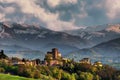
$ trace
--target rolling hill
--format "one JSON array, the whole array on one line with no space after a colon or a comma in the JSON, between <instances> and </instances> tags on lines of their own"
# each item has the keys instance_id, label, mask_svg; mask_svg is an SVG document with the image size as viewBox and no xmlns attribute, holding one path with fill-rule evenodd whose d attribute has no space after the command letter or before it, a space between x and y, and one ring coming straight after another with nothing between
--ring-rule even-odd
<instances>
[{"instance_id":1,"label":"rolling hill","mask_svg":"<svg viewBox=\"0 0 120 80\"><path fill-rule=\"evenodd\" d=\"M120 38L116 39L106 42L99 44L91 48L82 49L77 51L72 52L65 57L72 58L73 58L78 61L79 60L85 57L89 57L90 58L94 61L98 61L99 60L103 62L104 63L119 63L120 61Z\"/></svg>"}]
</instances>

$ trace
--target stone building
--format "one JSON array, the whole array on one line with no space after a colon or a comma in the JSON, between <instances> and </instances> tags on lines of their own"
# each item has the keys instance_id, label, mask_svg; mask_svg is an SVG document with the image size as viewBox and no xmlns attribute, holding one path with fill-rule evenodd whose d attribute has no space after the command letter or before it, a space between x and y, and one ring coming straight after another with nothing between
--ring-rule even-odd
<instances>
[{"instance_id":1,"label":"stone building","mask_svg":"<svg viewBox=\"0 0 120 80\"><path fill-rule=\"evenodd\" d=\"M84 58L78 62L83 63L91 64L91 60L88 58Z\"/></svg>"},{"instance_id":2,"label":"stone building","mask_svg":"<svg viewBox=\"0 0 120 80\"><path fill-rule=\"evenodd\" d=\"M11 65L16 65L25 64L22 60L16 57L12 57L10 60L10 62L13 64Z\"/></svg>"},{"instance_id":3,"label":"stone building","mask_svg":"<svg viewBox=\"0 0 120 80\"><path fill-rule=\"evenodd\" d=\"M97 67L102 67L103 66L102 62L98 61L96 61L96 63L95 61L93 65Z\"/></svg>"},{"instance_id":4,"label":"stone building","mask_svg":"<svg viewBox=\"0 0 120 80\"><path fill-rule=\"evenodd\" d=\"M50 56L54 59L57 59L61 57L61 53L59 52L57 48L53 48L51 52L47 52L47 55L52 55Z\"/></svg>"},{"instance_id":5,"label":"stone building","mask_svg":"<svg viewBox=\"0 0 120 80\"><path fill-rule=\"evenodd\" d=\"M16 57L12 57L11 59L11 63L14 65L23 65L32 66L36 66L37 65L36 60L27 60L23 58L24 59L20 59Z\"/></svg>"},{"instance_id":6,"label":"stone building","mask_svg":"<svg viewBox=\"0 0 120 80\"><path fill-rule=\"evenodd\" d=\"M51 52L47 52L46 56L45 54L45 59L44 60L46 65L51 65L49 66L56 65L61 65L62 63L62 57L60 52L59 52L57 48L53 48Z\"/></svg>"},{"instance_id":7,"label":"stone building","mask_svg":"<svg viewBox=\"0 0 120 80\"><path fill-rule=\"evenodd\" d=\"M8 59L8 56L5 55L3 50L1 50L0 55L0 59Z\"/></svg>"}]
</instances>

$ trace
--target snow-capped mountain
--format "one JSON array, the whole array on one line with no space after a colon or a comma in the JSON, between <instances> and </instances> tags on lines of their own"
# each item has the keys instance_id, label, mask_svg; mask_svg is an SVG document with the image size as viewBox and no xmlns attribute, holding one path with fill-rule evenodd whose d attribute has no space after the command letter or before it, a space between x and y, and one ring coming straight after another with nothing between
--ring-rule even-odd
<instances>
[{"instance_id":1,"label":"snow-capped mountain","mask_svg":"<svg viewBox=\"0 0 120 80\"><path fill-rule=\"evenodd\" d=\"M79 36L83 39L89 40L91 42L96 45L97 44L107 41L118 38L120 37L120 24L109 24L105 25L101 25L94 27L88 27L84 29L69 31L65 31L69 34Z\"/></svg>"},{"instance_id":2,"label":"snow-capped mountain","mask_svg":"<svg viewBox=\"0 0 120 80\"><path fill-rule=\"evenodd\" d=\"M110 25L101 26L103 25L96 27L88 28L75 31L70 31L62 32L54 31L50 30L38 25L33 25L17 23L6 22L2 22L1 24L0 22L0 43L3 43L9 45L15 45L25 47L27 49L35 50L39 50L43 52L45 52L55 47L60 49L60 53L61 51L63 55L73 51L76 51L80 49L93 47L94 46L100 43L111 40L115 39L120 37L119 29L119 25Z\"/></svg>"},{"instance_id":3,"label":"snow-capped mountain","mask_svg":"<svg viewBox=\"0 0 120 80\"><path fill-rule=\"evenodd\" d=\"M56 47L60 49L64 54L69 52L73 50L77 50L81 48L83 48L90 45L91 43L88 41L83 39L78 36L74 36L66 33L64 32L58 32L47 29L39 26L39 27L35 25L20 24L16 23L0 23L1 30L0 31L0 42L3 43L9 44L11 45L16 44L20 46L21 46L34 50L41 50L46 51L51 48ZM6 34L8 35L3 35ZM53 44L55 45L52 45Z\"/></svg>"},{"instance_id":4,"label":"snow-capped mountain","mask_svg":"<svg viewBox=\"0 0 120 80\"><path fill-rule=\"evenodd\" d=\"M113 32L120 33L120 24L115 24L117 25L111 25L108 29L107 27L106 31L111 32Z\"/></svg>"}]
</instances>

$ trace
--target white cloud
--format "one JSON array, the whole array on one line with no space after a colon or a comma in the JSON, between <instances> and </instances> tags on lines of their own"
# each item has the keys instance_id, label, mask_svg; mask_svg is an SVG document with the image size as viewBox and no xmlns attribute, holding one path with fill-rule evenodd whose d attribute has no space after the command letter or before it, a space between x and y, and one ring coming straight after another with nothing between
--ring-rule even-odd
<instances>
[{"instance_id":1,"label":"white cloud","mask_svg":"<svg viewBox=\"0 0 120 80\"><path fill-rule=\"evenodd\" d=\"M43 26L44 26L50 29L58 31L65 30L79 29L81 27L75 25L81 25L88 24L88 26L92 24L102 24L102 23L105 19L106 21L106 14L109 19L116 19L117 16L117 18L120 16L118 16L120 12L120 2L119 0L111 1L113 0L109 0L98 2L100 1L93 0L93 3L89 3L89 1L87 0L80 0L82 1L78 3L78 0L46 0L47 2L48 3L43 6L42 1L45 1L43 0L39 0L39 3L38 0L0 0L0 2L2 5L2 6L0 5L0 20L3 21L13 21L23 23L27 23L25 22L31 23L40 22L40 25ZM68 21L60 18L61 16L67 18L69 17L70 18ZM62 6L58 6L63 4L65 9L64 10ZM101 4L103 3L104 1L106 5ZM70 4L69 6L65 7L65 5L67 5ZM66 17L67 14L71 16ZM51 8L47 9L49 5L50 7ZM92 20L96 22L92 23ZM106 9L101 9L104 7ZM105 17L101 17L104 16L105 16ZM41 5L40 3L41 1ZM45 6L46 5L48 6ZM55 10L56 9L58 10ZM63 13L65 14L62 14ZM63 20L65 21L62 21ZM109 23L109 20L108 21ZM81 24L82 23L84 24Z\"/></svg>"},{"instance_id":2,"label":"white cloud","mask_svg":"<svg viewBox=\"0 0 120 80\"><path fill-rule=\"evenodd\" d=\"M61 0L61 2L66 3L73 3L71 4L77 3L77 0Z\"/></svg>"},{"instance_id":3,"label":"white cloud","mask_svg":"<svg viewBox=\"0 0 120 80\"><path fill-rule=\"evenodd\" d=\"M55 21L48 24L48 28L52 30L58 31L69 30L73 30L83 28L81 27L75 26L74 24L74 20L70 22L66 22L58 20Z\"/></svg>"},{"instance_id":4,"label":"white cloud","mask_svg":"<svg viewBox=\"0 0 120 80\"><path fill-rule=\"evenodd\" d=\"M106 7L108 11L107 12L107 16L111 19L113 19L119 16L116 15L120 14L120 10L119 12L120 8L120 1L118 0L113 0L115 1L109 0L107 0L106 3Z\"/></svg>"},{"instance_id":5,"label":"white cloud","mask_svg":"<svg viewBox=\"0 0 120 80\"><path fill-rule=\"evenodd\" d=\"M28 21L28 20L33 18L31 16L38 18L40 22L41 21L43 22L47 25L46 27L52 30L60 31L61 30L67 30L76 29L80 28L76 26L75 27L74 22L67 22L61 21L57 18L59 18L59 13L52 13L48 12L43 8L36 4L36 0L2 0L2 2L7 4L12 3L17 4L17 6L13 8L12 4L11 6L8 6L5 8L4 9L4 15L1 16L4 16L0 18L4 18L6 16L5 14L9 14L12 13L16 14L16 12L14 11L16 8L16 11L18 6L20 8L19 12L21 13L18 13L23 15L21 16L12 16L12 21L16 21L20 23ZM60 0L52 1L54 0L50 1L50 0L48 1L51 2L52 6L58 5ZM62 2L64 1L65 3L72 2L70 3L74 2L74 3L78 0L62 0ZM5 18L9 20L11 18ZM55 3L52 3L53 2Z\"/></svg>"},{"instance_id":6,"label":"white cloud","mask_svg":"<svg viewBox=\"0 0 120 80\"><path fill-rule=\"evenodd\" d=\"M61 4L66 4L70 3L73 4L77 3L77 0L47 0L47 3L50 5L48 6L55 7Z\"/></svg>"},{"instance_id":7,"label":"white cloud","mask_svg":"<svg viewBox=\"0 0 120 80\"><path fill-rule=\"evenodd\" d=\"M4 7L0 6L0 9L1 13L13 13L15 10L15 8L10 6L11 7Z\"/></svg>"},{"instance_id":8,"label":"white cloud","mask_svg":"<svg viewBox=\"0 0 120 80\"><path fill-rule=\"evenodd\" d=\"M28 14L29 16L29 14L33 15L37 18L38 18L44 22L48 22L53 20L57 18L58 15L57 14L53 14L49 12L46 12L44 8L42 8L38 5L36 5L35 1L37 0L30 0L32 1L26 0L25 1L21 0L20 1L18 0L19 1L14 0L21 9L22 13ZM24 5L24 6L23 7L23 5Z\"/></svg>"},{"instance_id":9,"label":"white cloud","mask_svg":"<svg viewBox=\"0 0 120 80\"><path fill-rule=\"evenodd\" d=\"M81 12L78 16L78 17L83 18L87 17L88 15L86 11L85 10L86 2L82 1L81 2L80 12Z\"/></svg>"},{"instance_id":10,"label":"white cloud","mask_svg":"<svg viewBox=\"0 0 120 80\"><path fill-rule=\"evenodd\" d=\"M52 7L56 7L58 4L59 6L59 4L61 0L47 0L47 3Z\"/></svg>"},{"instance_id":11,"label":"white cloud","mask_svg":"<svg viewBox=\"0 0 120 80\"><path fill-rule=\"evenodd\" d=\"M0 0L0 2L5 3L11 3L15 1L13 0Z\"/></svg>"},{"instance_id":12,"label":"white cloud","mask_svg":"<svg viewBox=\"0 0 120 80\"><path fill-rule=\"evenodd\" d=\"M0 21L4 21L4 19L5 15L1 13L0 14Z\"/></svg>"},{"instance_id":13,"label":"white cloud","mask_svg":"<svg viewBox=\"0 0 120 80\"><path fill-rule=\"evenodd\" d=\"M11 7L7 7L5 8L4 9L5 13L14 13L15 9L16 8Z\"/></svg>"},{"instance_id":14,"label":"white cloud","mask_svg":"<svg viewBox=\"0 0 120 80\"><path fill-rule=\"evenodd\" d=\"M63 2L68 3L77 3L78 0L63 0Z\"/></svg>"}]
</instances>

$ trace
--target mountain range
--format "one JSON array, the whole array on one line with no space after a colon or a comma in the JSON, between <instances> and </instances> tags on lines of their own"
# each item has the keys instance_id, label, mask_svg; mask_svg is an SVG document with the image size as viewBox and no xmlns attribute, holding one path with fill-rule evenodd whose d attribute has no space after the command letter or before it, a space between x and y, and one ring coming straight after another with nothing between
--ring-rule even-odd
<instances>
[{"instance_id":1,"label":"mountain range","mask_svg":"<svg viewBox=\"0 0 120 80\"><path fill-rule=\"evenodd\" d=\"M69 31L67 31L68 34L75 35L81 37L82 39L89 40L91 43L92 41L93 46L97 45L95 44L100 44L100 43L115 39L120 37L120 24L108 24L106 25L101 25L94 27L88 27L84 29L75 30Z\"/></svg>"},{"instance_id":2,"label":"mountain range","mask_svg":"<svg viewBox=\"0 0 120 80\"><path fill-rule=\"evenodd\" d=\"M0 42L5 44L12 45L17 45L28 48L34 50L41 50L45 51L54 47L58 47L60 50L64 50L61 52L67 53L73 51L71 50L76 50L80 48L85 47L84 45L86 45L90 44L90 42L86 40L81 38L78 36L71 35L67 33L63 32L58 32L47 29L39 26L39 27L34 26L36 25L29 25L13 23L1 23Z\"/></svg>"},{"instance_id":3,"label":"mountain range","mask_svg":"<svg viewBox=\"0 0 120 80\"><path fill-rule=\"evenodd\" d=\"M78 51L83 51L85 54L90 53L91 55L90 50L91 50L96 53L103 54L112 52L109 50L111 52L104 52L104 48L105 50L111 42L108 42L112 40L113 40L114 43L114 39L120 38L120 24L113 24L101 25L93 27L88 27L84 29L67 31L59 32L61 31L53 31L38 25L33 25L16 23L6 22L1 22L0 25L0 43L1 47L0 48L5 50L8 51L18 51L16 50L23 51L21 50L25 51L26 49L26 51L30 50L39 51L42 53L46 53L46 51L48 51L55 47L59 49L63 56L64 55L72 55L69 53L75 52L74 54ZM105 47L97 47L102 45L104 44L104 45L109 44ZM115 49L117 50L116 51L119 51L119 49ZM114 45L116 48L117 45ZM113 46L111 44L110 47ZM103 52L99 52L102 51L103 49ZM119 48L119 46L117 47L118 48Z\"/></svg>"}]
</instances>

